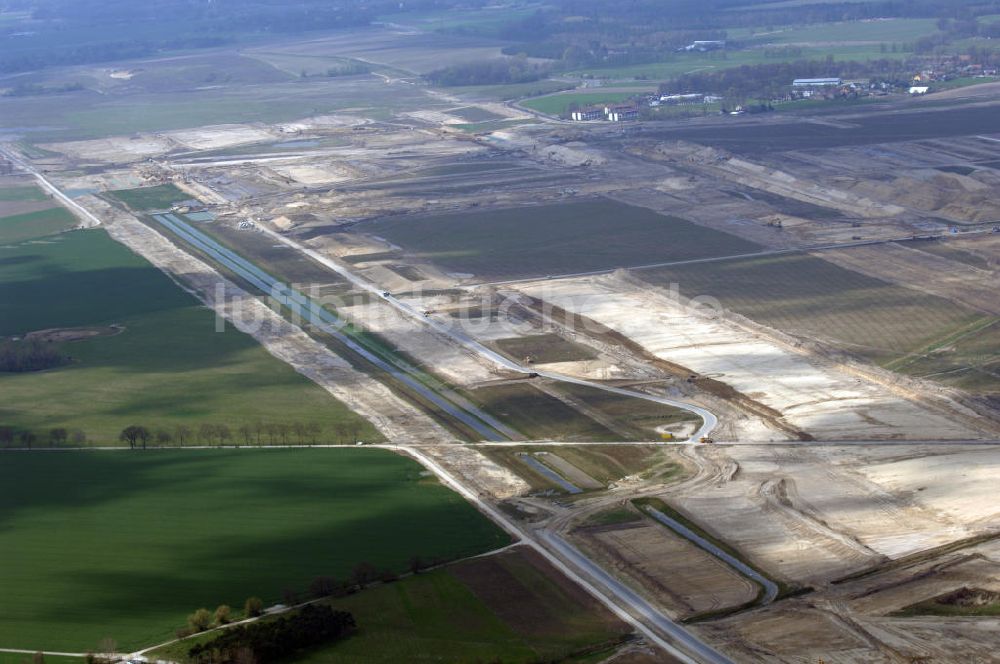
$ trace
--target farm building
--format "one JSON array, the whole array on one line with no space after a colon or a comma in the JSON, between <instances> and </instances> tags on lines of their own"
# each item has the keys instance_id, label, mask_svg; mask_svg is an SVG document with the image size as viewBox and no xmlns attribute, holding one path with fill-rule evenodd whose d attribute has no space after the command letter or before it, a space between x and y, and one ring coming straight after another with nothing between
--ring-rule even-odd
<instances>
[{"instance_id":1,"label":"farm building","mask_svg":"<svg viewBox=\"0 0 1000 664\"><path fill-rule=\"evenodd\" d=\"M697 40L679 50L686 51L692 51L705 52L720 49L724 49L726 45L726 41L716 40Z\"/></svg>"},{"instance_id":2,"label":"farm building","mask_svg":"<svg viewBox=\"0 0 1000 664\"><path fill-rule=\"evenodd\" d=\"M575 121L585 121L598 120L602 118L604 113L603 113L602 109L595 107L590 107L571 112L571 119Z\"/></svg>"},{"instance_id":3,"label":"farm building","mask_svg":"<svg viewBox=\"0 0 1000 664\"><path fill-rule=\"evenodd\" d=\"M792 82L793 87L818 87L839 86L843 83L840 78L817 78L813 79L796 79Z\"/></svg>"},{"instance_id":4,"label":"farm building","mask_svg":"<svg viewBox=\"0 0 1000 664\"><path fill-rule=\"evenodd\" d=\"M638 110L635 106L627 105L606 106L605 111L607 119L612 122L619 122L629 120L633 120L638 118Z\"/></svg>"}]
</instances>

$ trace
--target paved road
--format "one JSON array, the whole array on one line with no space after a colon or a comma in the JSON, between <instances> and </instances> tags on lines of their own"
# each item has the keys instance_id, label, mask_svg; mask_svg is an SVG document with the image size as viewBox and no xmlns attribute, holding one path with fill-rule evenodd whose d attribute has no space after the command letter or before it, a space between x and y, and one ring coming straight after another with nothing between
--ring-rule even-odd
<instances>
[{"instance_id":1,"label":"paved road","mask_svg":"<svg viewBox=\"0 0 1000 664\"><path fill-rule=\"evenodd\" d=\"M698 661L714 664L732 664L732 660L720 653L679 624L666 617L635 592L617 580L585 556L570 544L553 533L547 532L538 532L539 537L576 567L584 571L588 577L594 579L616 597L623 601L649 624L654 626L669 637Z\"/></svg>"},{"instance_id":2,"label":"paved road","mask_svg":"<svg viewBox=\"0 0 1000 664\"><path fill-rule=\"evenodd\" d=\"M642 598L612 577L569 544L554 534L542 531L534 533L524 532L507 516L482 499L454 477L434 460L411 446L394 448L411 456L437 475L441 482L456 491L511 534L521 539L560 571L587 591L621 619L628 623L652 642L684 663L733 664L730 660L683 627L660 613ZM599 589L592 581L596 581L604 590Z\"/></svg>"},{"instance_id":3,"label":"paved road","mask_svg":"<svg viewBox=\"0 0 1000 664\"><path fill-rule=\"evenodd\" d=\"M413 376L419 374L416 368L401 360L390 361L376 354L342 331L345 321L306 296L265 272L244 258L188 224L172 214L157 214L152 217L165 228L201 251L283 305L292 310L295 316L319 327L359 355L392 376L453 417L470 427L487 440L495 441L521 438L518 433L451 390L445 389L434 390Z\"/></svg>"},{"instance_id":4,"label":"paved road","mask_svg":"<svg viewBox=\"0 0 1000 664\"><path fill-rule=\"evenodd\" d=\"M761 599L761 604L769 604L775 600L779 592L778 585L738 559L690 529L683 524L660 511L651 507L647 507L647 512L655 519L675 532L725 563L746 577L760 585L764 590L764 595Z\"/></svg>"},{"instance_id":5,"label":"paved road","mask_svg":"<svg viewBox=\"0 0 1000 664\"><path fill-rule=\"evenodd\" d=\"M382 290L337 262L270 229L260 228L264 233L275 240L295 249L343 277L357 288L377 296L409 317L419 321L471 351L505 369L522 374L536 374L554 381L575 384L634 398L670 406L694 413L702 419L702 425L691 437L692 441L707 436L716 428L718 421L714 413L704 408L684 402L627 389L614 387L550 371L542 371L537 368L520 364L486 346L455 326L425 315L406 302Z\"/></svg>"}]
</instances>

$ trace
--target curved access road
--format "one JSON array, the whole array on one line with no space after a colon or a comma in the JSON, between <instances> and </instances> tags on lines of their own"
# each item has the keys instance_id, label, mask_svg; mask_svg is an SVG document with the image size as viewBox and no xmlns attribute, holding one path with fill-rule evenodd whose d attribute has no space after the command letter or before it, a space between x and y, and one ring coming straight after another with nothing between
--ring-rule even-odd
<instances>
[{"instance_id":1,"label":"curved access road","mask_svg":"<svg viewBox=\"0 0 1000 664\"><path fill-rule=\"evenodd\" d=\"M281 234L267 228L259 227L261 231L275 240L300 252L346 279L355 287L378 297L409 317L418 320L454 342L503 368L517 373L538 375L554 381L580 385L624 396L661 404L688 411L702 419L702 426L690 436L690 440L696 441L712 432L718 424L718 419L711 411L696 405L629 389L615 387L551 371L544 371L518 363L486 346L455 327L425 315L409 304L382 290L376 285L361 277L339 263Z\"/></svg>"}]
</instances>

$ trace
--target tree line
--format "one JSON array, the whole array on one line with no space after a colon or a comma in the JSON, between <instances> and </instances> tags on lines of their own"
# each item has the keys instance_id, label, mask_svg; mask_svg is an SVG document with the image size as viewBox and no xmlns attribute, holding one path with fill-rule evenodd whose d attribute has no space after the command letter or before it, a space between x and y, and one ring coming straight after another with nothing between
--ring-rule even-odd
<instances>
[{"instance_id":1,"label":"tree line","mask_svg":"<svg viewBox=\"0 0 1000 664\"><path fill-rule=\"evenodd\" d=\"M197 445L234 445L257 446L310 445L325 443L347 444L357 443L362 425L352 422L336 423L326 428L318 422L270 422L257 421L236 426L220 423L203 423L197 426L177 425L171 428L153 428L139 424L128 425L120 431L117 441L133 449L145 449L151 446L157 447ZM42 445L50 447L81 446L88 442L88 436L83 430L57 427L40 431L22 427L0 424L0 447L17 447L29 449Z\"/></svg>"},{"instance_id":2,"label":"tree line","mask_svg":"<svg viewBox=\"0 0 1000 664\"><path fill-rule=\"evenodd\" d=\"M20 373L40 371L62 366L71 362L71 358L61 352L55 344L34 339L8 340L0 342L0 372Z\"/></svg>"}]
</instances>

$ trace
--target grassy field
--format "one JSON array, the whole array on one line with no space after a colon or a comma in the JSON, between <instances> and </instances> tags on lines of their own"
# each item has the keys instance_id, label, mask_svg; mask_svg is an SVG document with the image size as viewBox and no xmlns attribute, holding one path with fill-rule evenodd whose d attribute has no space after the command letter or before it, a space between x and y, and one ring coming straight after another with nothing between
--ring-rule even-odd
<instances>
[{"instance_id":1,"label":"grassy field","mask_svg":"<svg viewBox=\"0 0 1000 664\"><path fill-rule=\"evenodd\" d=\"M554 333L534 335L501 339L496 341L497 346L505 353L519 361L529 356L533 363L540 364L557 362L580 361L596 359L598 355L588 347L570 341Z\"/></svg>"},{"instance_id":2,"label":"grassy field","mask_svg":"<svg viewBox=\"0 0 1000 664\"><path fill-rule=\"evenodd\" d=\"M76 217L63 208L58 207L50 209L0 217L0 244L15 243L30 239L49 235L72 229L77 223ZM0 262L4 255L0 252Z\"/></svg>"},{"instance_id":3,"label":"grassy field","mask_svg":"<svg viewBox=\"0 0 1000 664\"><path fill-rule=\"evenodd\" d=\"M0 652L0 664L34 664L32 655L16 653L8 653ZM83 657L76 657L49 655L44 655L44 664L84 664L85 660Z\"/></svg>"},{"instance_id":4,"label":"grassy field","mask_svg":"<svg viewBox=\"0 0 1000 664\"><path fill-rule=\"evenodd\" d=\"M754 251L757 245L728 234L698 226L682 219L658 214L649 210L605 199L470 213L388 218L357 225L358 230L383 237L424 259L429 259L450 272L470 273L485 279L524 277L608 269L666 261L729 255Z\"/></svg>"},{"instance_id":5,"label":"grassy field","mask_svg":"<svg viewBox=\"0 0 1000 664\"><path fill-rule=\"evenodd\" d=\"M935 19L919 18L895 18L885 19L830 22L796 26L773 27L769 29L749 28L727 29L727 36L731 39L752 39L757 42L771 44L822 44L877 43L910 42L938 31Z\"/></svg>"},{"instance_id":6,"label":"grassy field","mask_svg":"<svg viewBox=\"0 0 1000 664\"><path fill-rule=\"evenodd\" d=\"M1000 594L995 592L981 589L964 587L958 590L949 592L905 607L889 615L901 617L938 616L961 617L991 617L1000 616Z\"/></svg>"},{"instance_id":7,"label":"grassy field","mask_svg":"<svg viewBox=\"0 0 1000 664\"><path fill-rule=\"evenodd\" d=\"M818 258L799 255L736 260L708 265L691 265L676 269L666 268L640 273L643 278L658 284L678 283L685 296L709 295L719 298L725 307L759 322L790 334L814 338L848 350L881 364L888 364L907 354L989 321L988 317L948 300L894 285L841 268ZM1000 341L988 332L974 338L998 350ZM934 356L940 360L964 364L961 352Z\"/></svg>"},{"instance_id":8,"label":"grassy field","mask_svg":"<svg viewBox=\"0 0 1000 664\"><path fill-rule=\"evenodd\" d=\"M652 90L639 90L635 91L580 92L570 93L563 93L534 98L522 101L521 105L539 112L557 116L568 112L570 105L575 104L581 107L596 105L602 105L606 103L620 103L626 101L635 96Z\"/></svg>"},{"instance_id":9,"label":"grassy field","mask_svg":"<svg viewBox=\"0 0 1000 664\"><path fill-rule=\"evenodd\" d=\"M637 475L663 483L680 480L687 475L684 465L679 461L674 450L664 446L650 445L603 445L595 446L561 447L555 452L563 459L602 484L610 484L630 475ZM498 448L481 448L482 452L498 463L513 470L524 478L535 490L558 489L552 481L538 473L522 461L519 455L550 451L553 449L528 445Z\"/></svg>"},{"instance_id":10,"label":"grassy field","mask_svg":"<svg viewBox=\"0 0 1000 664\"><path fill-rule=\"evenodd\" d=\"M468 560L329 602L333 607L351 612L358 624L358 632L345 641L295 657L296 664L386 664L406 661L531 663L543 661L582 662L589 652L604 650L623 639L628 629L533 553L519 549L487 557ZM155 655L184 663L189 644L159 649Z\"/></svg>"},{"instance_id":11,"label":"grassy field","mask_svg":"<svg viewBox=\"0 0 1000 664\"><path fill-rule=\"evenodd\" d=\"M5 647L75 651L96 648L99 640L110 635L125 650L167 639L193 609L226 603L239 608L247 596L258 595L270 604L281 600L285 588L301 593L316 575L346 578L360 561L401 572L412 555L428 559L468 556L506 544L509 538L454 493L429 479L418 464L384 450L208 450L124 452L5 453L0 471L4 494L0 548L5 552L0 578L5 600L0 612L0 643Z\"/></svg>"},{"instance_id":12,"label":"grassy field","mask_svg":"<svg viewBox=\"0 0 1000 664\"><path fill-rule=\"evenodd\" d=\"M45 201L48 197L42 190L37 187L32 185L28 186L4 186L0 187L0 201Z\"/></svg>"},{"instance_id":13,"label":"grassy field","mask_svg":"<svg viewBox=\"0 0 1000 664\"><path fill-rule=\"evenodd\" d=\"M58 238L4 249L0 257L0 337L51 328L120 325L125 329L120 334L62 344L62 350L75 360L71 365L43 372L0 375L0 423L42 431L55 427L82 430L92 442L114 443L121 428L136 422L152 429L173 430L180 425L196 428L202 423L225 424L234 429L245 423L263 422L273 424L314 423L323 428L323 441L345 441L357 435L366 440L379 440L379 434L366 422L286 364L274 359L250 337L227 326L225 333L215 332L215 317L167 277L98 230L68 232Z\"/></svg>"},{"instance_id":14,"label":"grassy field","mask_svg":"<svg viewBox=\"0 0 1000 664\"><path fill-rule=\"evenodd\" d=\"M745 65L768 64L804 59L825 59L830 56L835 61L865 61L871 59L902 59L910 55L901 51L882 53L878 43L847 43L802 47L792 53L774 53L772 49L759 48L702 53L681 53L666 55L662 61L630 65L590 67L571 72L572 75L622 81L647 80L654 83L686 73L706 69L728 69ZM780 47L785 44L775 44Z\"/></svg>"},{"instance_id":15,"label":"grassy field","mask_svg":"<svg viewBox=\"0 0 1000 664\"><path fill-rule=\"evenodd\" d=\"M139 211L168 209L173 205L181 201L191 199L191 195L184 193L173 184L169 183L150 187L114 191L109 192L133 209Z\"/></svg>"}]
</instances>

